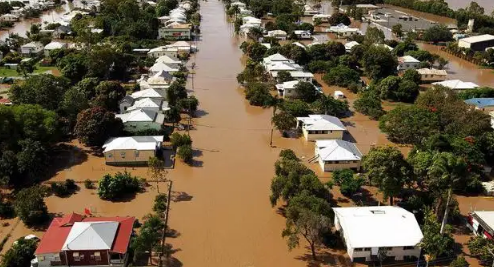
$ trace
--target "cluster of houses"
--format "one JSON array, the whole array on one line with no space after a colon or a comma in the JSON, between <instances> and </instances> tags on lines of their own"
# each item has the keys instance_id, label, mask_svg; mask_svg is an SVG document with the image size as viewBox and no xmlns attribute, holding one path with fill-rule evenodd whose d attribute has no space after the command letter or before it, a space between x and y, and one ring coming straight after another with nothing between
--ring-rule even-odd
<instances>
[{"instance_id":1,"label":"cluster of houses","mask_svg":"<svg viewBox=\"0 0 494 267\"><path fill-rule=\"evenodd\" d=\"M190 40L192 37L192 26L187 20L186 12L191 9L191 3L188 1L180 2L178 7L170 11L169 15L160 17L158 19L160 22L160 26L158 30L158 39L177 40Z\"/></svg>"},{"instance_id":2,"label":"cluster of houses","mask_svg":"<svg viewBox=\"0 0 494 267\"><path fill-rule=\"evenodd\" d=\"M55 6L54 2L41 0L31 1L27 0L29 1L19 1L25 5L23 7L17 6L12 7L13 9L8 13L4 14L0 16L0 21L11 22L16 22L20 20L29 10L38 10L42 11L47 10L54 7Z\"/></svg>"}]
</instances>

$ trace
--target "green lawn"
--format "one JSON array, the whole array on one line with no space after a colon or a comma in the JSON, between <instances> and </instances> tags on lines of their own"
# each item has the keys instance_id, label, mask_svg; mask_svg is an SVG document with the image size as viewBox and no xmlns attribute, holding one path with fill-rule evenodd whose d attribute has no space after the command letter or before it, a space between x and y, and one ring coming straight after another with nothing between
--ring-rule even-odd
<instances>
[{"instance_id":1,"label":"green lawn","mask_svg":"<svg viewBox=\"0 0 494 267\"><path fill-rule=\"evenodd\" d=\"M2 67L0 69L0 77L15 77L22 76L17 71L13 69L9 69ZM54 66L48 66L48 67L36 65L36 71L35 69L34 73L42 73L50 70L54 70L58 69Z\"/></svg>"}]
</instances>

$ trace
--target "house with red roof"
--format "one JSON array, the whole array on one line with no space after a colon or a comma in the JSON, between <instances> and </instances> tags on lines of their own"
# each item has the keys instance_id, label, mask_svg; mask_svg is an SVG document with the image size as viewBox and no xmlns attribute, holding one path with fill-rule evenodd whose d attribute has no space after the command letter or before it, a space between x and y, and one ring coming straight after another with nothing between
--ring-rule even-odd
<instances>
[{"instance_id":1,"label":"house with red roof","mask_svg":"<svg viewBox=\"0 0 494 267\"><path fill-rule=\"evenodd\" d=\"M72 213L62 217L54 218L39 244L35 254L38 263L38 267L61 266L125 266L127 261L129 244L133 231L135 217L86 217L80 214Z\"/></svg>"}]
</instances>

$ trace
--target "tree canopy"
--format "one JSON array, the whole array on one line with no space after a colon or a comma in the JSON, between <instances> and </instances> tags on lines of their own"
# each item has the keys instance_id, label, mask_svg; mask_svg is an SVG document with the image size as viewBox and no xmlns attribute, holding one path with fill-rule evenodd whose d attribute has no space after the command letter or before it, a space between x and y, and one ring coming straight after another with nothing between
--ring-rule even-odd
<instances>
[{"instance_id":1,"label":"tree canopy","mask_svg":"<svg viewBox=\"0 0 494 267\"><path fill-rule=\"evenodd\" d=\"M94 107L85 110L79 113L75 127L75 133L78 139L84 144L91 146L101 146L109 137L116 136L122 132L123 128L123 123L119 118L115 118L115 114L100 107Z\"/></svg>"}]
</instances>

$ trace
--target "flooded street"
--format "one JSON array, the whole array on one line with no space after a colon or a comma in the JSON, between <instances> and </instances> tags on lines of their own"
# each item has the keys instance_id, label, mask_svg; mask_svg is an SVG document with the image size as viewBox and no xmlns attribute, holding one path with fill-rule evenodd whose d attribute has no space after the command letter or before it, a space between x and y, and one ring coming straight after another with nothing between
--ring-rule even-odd
<instances>
[{"instance_id":1,"label":"flooded street","mask_svg":"<svg viewBox=\"0 0 494 267\"><path fill-rule=\"evenodd\" d=\"M196 151L195 167L186 166L180 163L168 174L174 182L173 190L187 193L193 199L172 204L170 214L170 227L180 234L176 239L168 239L178 251L173 255L186 266L305 266L306 262L295 258L304 257L308 252L301 241L302 248L289 252L285 241L280 237L285 221L269 204L270 183L274 173L274 163L281 148L270 148L269 144L271 111L249 106L237 85L236 76L242 69L240 58L242 54L239 48L241 41L234 36L233 27L226 19L222 2L218 1L201 2L202 21L201 26L202 38L197 44L199 51L189 62L196 62L196 74L194 78L195 94L200 101L200 118L194 118L194 124L198 131L191 132L193 146Z\"/></svg>"}]
</instances>

